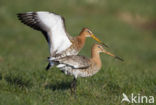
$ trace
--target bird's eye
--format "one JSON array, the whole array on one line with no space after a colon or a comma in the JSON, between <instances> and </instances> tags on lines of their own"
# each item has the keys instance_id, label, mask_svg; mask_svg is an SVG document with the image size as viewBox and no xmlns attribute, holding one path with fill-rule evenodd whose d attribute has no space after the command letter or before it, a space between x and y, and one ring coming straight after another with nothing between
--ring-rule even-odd
<instances>
[{"instance_id":1,"label":"bird's eye","mask_svg":"<svg viewBox=\"0 0 156 105\"><path fill-rule=\"evenodd\" d=\"M91 34L91 31L89 30L86 31Z\"/></svg>"}]
</instances>

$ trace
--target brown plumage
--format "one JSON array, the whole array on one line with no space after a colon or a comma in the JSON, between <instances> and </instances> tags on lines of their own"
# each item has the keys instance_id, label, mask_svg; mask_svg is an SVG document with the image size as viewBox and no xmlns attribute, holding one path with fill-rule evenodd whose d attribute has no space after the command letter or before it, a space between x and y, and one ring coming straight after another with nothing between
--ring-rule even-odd
<instances>
[{"instance_id":1,"label":"brown plumage","mask_svg":"<svg viewBox=\"0 0 156 105\"><path fill-rule=\"evenodd\" d=\"M85 43L87 37L92 37L97 41L107 47L109 47L103 43L97 38L95 37L91 31L87 28L83 28L79 35L75 37L71 37L70 35L70 40L72 43L72 45L68 48L60 53L56 54L55 57L56 58L65 57L66 56L73 55L77 55L83 47L84 47Z\"/></svg>"},{"instance_id":2,"label":"brown plumage","mask_svg":"<svg viewBox=\"0 0 156 105\"><path fill-rule=\"evenodd\" d=\"M83 56L76 55L70 56L68 56L61 58L53 60L53 61L61 71L62 71L66 74L69 75L73 75L74 77L74 79L71 85L75 92L76 86L76 81L77 77L86 77L91 76L95 74L100 70L102 65L100 57L99 53L100 54L102 52L109 55L122 61L123 61L120 57L116 56L113 54L105 50L102 45L96 44L94 44L91 51L91 58L87 58Z\"/></svg>"},{"instance_id":3,"label":"brown plumage","mask_svg":"<svg viewBox=\"0 0 156 105\"><path fill-rule=\"evenodd\" d=\"M109 47L103 43L96 37L95 36L88 28L83 28L79 35L75 37L70 36L67 32L65 26L65 19L61 16L54 13L47 12L43 11L38 11L40 12L31 12L21 13L17 14L20 21L28 26L29 26L34 29L42 32L46 39L49 45L50 49L50 55L49 60L53 60L54 59L63 57L73 55L77 55L83 47L85 43L86 37L92 37L93 39L107 47ZM50 63L49 63L46 69L48 70L53 64L52 62Z\"/></svg>"}]
</instances>

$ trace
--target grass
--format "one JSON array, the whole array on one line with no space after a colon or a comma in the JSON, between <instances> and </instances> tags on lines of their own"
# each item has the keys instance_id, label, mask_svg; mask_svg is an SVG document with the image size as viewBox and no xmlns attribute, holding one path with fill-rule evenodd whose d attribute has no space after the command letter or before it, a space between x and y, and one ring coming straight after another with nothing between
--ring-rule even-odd
<instances>
[{"instance_id":1,"label":"grass","mask_svg":"<svg viewBox=\"0 0 156 105\"><path fill-rule=\"evenodd\" d=\"M140 1L132 0L131 1L125 0L102 0L104 1L96 0L69 0L65 1L53 0L48 0L44 1L40 0L17 0L11 1L5 0L1 0L0 3L0 56L0 105L74 105L121 105L122 93L126 93L129 97L131 93L156 97L156 56L156 47L155 49L156 41L156 25L155 21L156 16L155 11L156 8L154 0L144 0ZM24 25L19 22L15 13L31 11L38 11L40 10L55 12L62 15L66 18L66 24L68 32L73 36L77 35L83 27L89 27L101 40L109 45L111 49L107 49L124 58L125 62L121 62L103 54L101 54L103 65L102 69L95 75L91 77L78 79L77 95L77 99L70 95L70 82L72 81L72 77L64 75L56 67L47 72L45 70L47 63L47 57L49 56L48 47L45 40L40 32L35 31ZM87 39L87 42L80 54L85 56L90 57L90 48L94 42L92 39ZM122 103L123 105L128 103Z\"/></svg>"}]
</instances>

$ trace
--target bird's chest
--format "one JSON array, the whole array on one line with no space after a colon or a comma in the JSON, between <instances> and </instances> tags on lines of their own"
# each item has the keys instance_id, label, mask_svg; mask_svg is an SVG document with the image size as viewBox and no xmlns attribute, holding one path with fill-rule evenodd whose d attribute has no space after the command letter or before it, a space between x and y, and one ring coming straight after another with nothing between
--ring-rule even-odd
<instances>
[{"instance_id":1,"label":"bird's chest","mask_svg":"<svg viewBox=\"0 0 156 105\"><path fill-rule=\"evenodd\" d=\"M64 54L68 55L66 56L73 55L77 55L78 54L80 50L79 49L77 45L76 47L76 43L73 43L69 48L64 51Z\"/></svg>"}]
</instances>

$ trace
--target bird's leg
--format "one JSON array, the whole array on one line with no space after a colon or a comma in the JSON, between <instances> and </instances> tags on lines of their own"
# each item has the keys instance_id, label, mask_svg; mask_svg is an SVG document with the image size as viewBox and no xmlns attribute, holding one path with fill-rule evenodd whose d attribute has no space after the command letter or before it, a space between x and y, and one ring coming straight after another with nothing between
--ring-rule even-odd
<instances>
[{"instance_id":1,"label":"bird's leg","mask_svg":"<svg viewBox=\"0 0 156 105\"><path fill-rule=\"evenodd\" d=\"M71 94L74 94L76 97L76 83L77 81L75 77L74 78L71 84Z\"/></svg>"},{"instance_id":2,"label":"bird's leg","mask_svg":"<svg viewBox=\"0 0 156 105\"><path fill-rule=\"evenodd\" d=\"M52 67L54 66L54 62L52 60L53 58L52 57L48 57L48 60L49 62L46 68L46 72L47 71Z\"/></svg>"},{"instance_id":3,"label":"bird's leg","mask_svg":"<svg viewBox=\"0 0 156 105\"><path fill-rule=\"evenodd\" d=\"M46 68L46 72L47 71L50 69L51 65L49 62Z\"/></svg>"}]
</instances>

